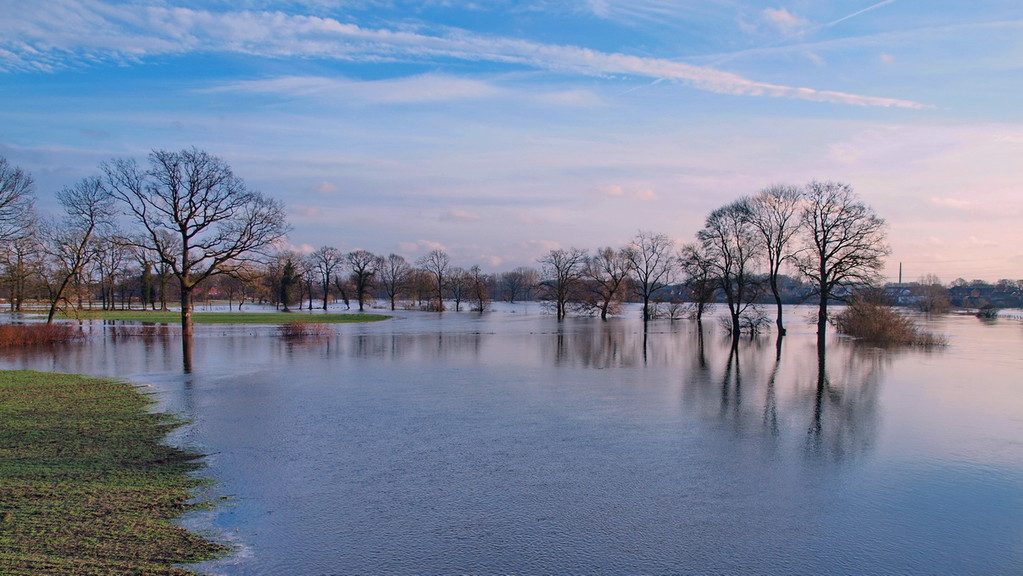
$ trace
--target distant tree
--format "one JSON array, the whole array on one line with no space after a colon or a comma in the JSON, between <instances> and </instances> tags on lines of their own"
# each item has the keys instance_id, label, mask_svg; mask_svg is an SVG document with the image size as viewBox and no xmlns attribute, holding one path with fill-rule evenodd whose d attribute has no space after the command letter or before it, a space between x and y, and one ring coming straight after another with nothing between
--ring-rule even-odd
<instances>
[{"instance_id":1,"label":"distant tree","mask_svg":"<svg viewBox=\"0 0 1023 576\"><path fill-rule=\"evenodd\" d=\"M351 273L350 277L359 306L359 311L363 311L366 298L370 293L374 285L377 272L380 265L380 258L365 250L356 250L347 254L346 259Z\"/></svg>"},{"instance_id":2,"label":"distant tree","mask_svg":"<svg viewBox=\"0 0 1023 576\"><path fill-rule=\"evenodd\" d=\"M633 255L629 249L614 249L610 247L598 248L592 257L588 258L583 269L583 274L590 284L594 305L599 311L601 319L606 320L609 314L614 313L624 298L630 275L634 270Z\"/></svg>"},{"instance_id":3,"label":"distant tree","mask_svg":"<svg viewBox=\"0 0 1023 576\"><path fill-rule=\"evenodd\" d=\"M737 201L713 211L706 220L704 228L698 232L697 237L702 245L702 251L711 267L719 288L725 296L730 315L730 329L735 344L742 329L742 315L753 305L760 293L761 285L756 271L761 245L756 228L752 225L749 213L749 207L745 202Z\"/></svg>"},{"instance_id":4,"label":"distant tree","mask_svg":"<svg viewBox=\"0 0 1023 576\"><path fill-rule=\"evenodd\" d=\"M942 314L950 311L952 306L948 291L942 284L940 278L933 274L927 274L920 278L917 292L918 300L917 306L921 311L932 314Z\"/></svg>"},{"instance_id":5,"label":"distant tree","mask_svg":"<svg viewBox=\"0 0 1023 576\"><path fill-rule=\"evenodd\" d=\"M556 248L537 260L542 265L542 277L539 287L541 297L553 303L556 311L557 321L561 321L566 317L568 304L578 298L583 276L583 269L587 257L586 250L571 248L567 250Z\"/></svg>"},{"instance_id":6,"label":"distant tree","mask_svg":"<svg viewBox=\"0 0 1023 576\"><path fill-rule=\"evenodd\" d=\"M490 279L488 275L483 273L478 265L474 265L469 269L467 278L469 282L468 291L468 297L473 300L473 310L482 313L489 309L491 302L489 287Z\"/></svg>"},{"instance_id":7,"label":"distant tree","mask_svg":"<svg viewBox=\"0 0 1023 576\"><path fill-rule=\"evenodd\" d=\"M396 300L409 290L412 274L412 269L406 258L393 253L382 261L379 273L380 284L389 301L391 311L396 310Z\"/></svg>"},{"instance_id":8,"label":"distant tree","mask_svg":"<svg viewBox=\"0 0 1023 576\"><path fill-rule=\"evenodd\" d=\"M50 264L47 285L49 300L47 323L52 323L59 306L64 300L69 286L78 281L84 269L97 254L97 238L111 227L114 214L112 199L106 192L100 178L85 178L74 185L63 189L57 195L63 210L63 218L49 227L46 237L45 249Z\"/></svg>"},{"instance_id":9,"label":"distant tree","mask_svg":"<svg viewBox=\"0 0 1023 576\"><path fill-rule=\"evenodd\" d=\"M44 251L41 244L39 222L33 222L32 228L24 234L14 238L8 242L0 245L0 262L3 272L3 281L7 288L8 299L11 312L21 312L24 301L29 297L33 284L37 285L45 267Z\"/></svg>"},{"instance_id":10,"label":"distant tree","mask_svg":"<svg viewBox=\"0 0 1023 576\"><path fill-rule=\"evenodd\" d=\"M782 298L779 286L780 271L784 263L794 258L796 249L795 240L800 230L800 224L802 192L797 186L775 185L764 189L748 199L750 221L759 234L767 264L769 285L776 304L776 324L779 335L785 335Z\"/></svg>"},{"instance_id":11,"label":"distant tree","mask_svg":"<svg viewBox=\"0 0 1023 576\"><path fill-rule=\"evenodd\" d=\"M460 267L452 267L448 276L448 295L454 303L456 312L461 312L461 302L466 299L468 295L469 283L468 271Z\"/></svg>"},{"instance_id":12,"label":"distant tree","mask_svg":"<svg viewBox=\"0 0 1023 576\"><path fill-rule=\"evenodd\" d=\"M795 261L801 273L806 277L819 300L817 319L818 345L823 349L828 319L828 307L830 300L846 298L849 288L876 285L888 251L885 221L876 215L873 209L864 204L850 186L844 183L812 181L806 186L804 207L801 217L806 246L800 258Z\"/></svg>"},{"instance_id":13,"label":"distant tree","mask_svg":"<svg viewBox=\"0 0 1023 576\"><path fill-rule=\"evenodd\" d=\"M95 266L99 284L101 305L104 310L114 310L116 297L115 293L120 283L122 275L131 256L131 251L118 241L115 234L109 232L96 237L94 249L96 254L92 260Z\"/></svg>"},{"instance_id":14,"label":"distant tree","mask_svg":"<svg viewBox=\"0 0 1023 576\"><path fill-rule=\"evenodd\" d=\"M18 239L23 238L34 228L36 221L33 208L34 200L34 183L31 175L19 168L10 164L4 156L0 156L0 246L5 246Z\"/></svg>"},{"instance_id":15,"label":"distant tree","mask_svg":"<svg viewBox=\"0 0 1023 576\"><path fill-rule=\"evenodd\" d=\"M319 281L323 291L322 309L327 311L331 287L331 283L336 271L340 268L344 261L344 255L339 249L329 246L323 246L310 254L309 258L319 276Z\"/></svg>"},{"instance_id":16,"label":"distant tree","mask_svg":"<svg viewBox=\"0 0 1023 576\"><path fill-rule=\"evenodd\" d=\"M650 303L657 293L672 282L677 269L677 261L674 241L666 235L640 231L632 240L626 250L631 261L632 285L635 292L643 304L643 321L653 318Z\"/></svg>"},{"instance_id":17,"label":"distant tree","mask_svg":"<svg viewBox=\"0 0 1023 576\"><path fill-rule=\"evenodd\" d=\"M432 308L437 311L444 311L444 296L449 283L450 259L446 252L442 250L436 249L417 260L417 266L425 272L426 272L431 281L433 296L436 297L436 303Z\"/></svg>"},{"instance_id":18,"label":"distant tree","mask_svg":"<svg viewBox=\"0 0 1023 576\"><path fill-rule=\"evenodd\" d=\"M701 323L704 312L712 305L718 287L714 264L702 245L698 243L684 245L680 251L679 260L686 287L686 294L695 307L694 314L697 322Z\"/></svg>"},{"instance_id":19,"label":"distant tree","mask_svg":"<svg viewBox=\"0 0 1023 576\"><path fill-rule=\"evenodd\" d=\"M149 168L143 169L132 159L117 159L103 165L109 190L123 205L127 214L141 230L130 240L136 246L153 250L178 281L180 290L182 330L186 339L192 336L192 295L197 285L208 277L226 273L259 256L285 235L288 229L283 204L247 188L224 161L203 151L194 148L178 152L154 151L149 155Z\"/></svg>"},{"instance_id":20,"label":"distant tree","mask_svg":"<svg viewBox=\"0 0 1023 576\"><path fill-rule=\"evenodd\" d=\"M300 282L300 277L295 265L294 258L289 256L284 262L281 272L280 280L278 288L278 299L282 306L283 312L291 312L290 305L291 293L295 285Z\"/></svg>"},{"instance_id":21,"label":"distant tree","mask_svg":"<svg viewBox=\"0 0 1023 576\"><path fill-rule=\"evenodd\" d=\"M539 281L539 274L534 268L528 267L518 267L501 275L501 279L500 286L503 292L505 301L513 303L521 299L530 299L532 291Z\"/></svg>"}]
</instances>

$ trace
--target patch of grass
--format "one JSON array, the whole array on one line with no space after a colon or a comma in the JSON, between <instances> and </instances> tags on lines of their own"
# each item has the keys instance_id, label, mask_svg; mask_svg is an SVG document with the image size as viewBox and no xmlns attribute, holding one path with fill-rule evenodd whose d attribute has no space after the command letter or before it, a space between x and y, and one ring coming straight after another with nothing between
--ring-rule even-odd
<instances>
[{"instance_id":1,"label":"patch of grass","mask_svg":"<svg viewBox=\"0 0 1023 576\"><path fill-rule=\"evenodd\" d=\"M169 416L146 412L150 401L127 383L71 375L22 371L0 371L0 573L7 575L182 575L195 574L174 565L203 561L226 553L225 548L169 522L197 504L189 504L190 495L202 482L188 473L199 469L198 455L162 444L162 439L178 422Z\"/></svg>"},{"instance_id":2,"label":"patch of grass","mask_svg":"<svg viewBox=\"0 0 1023 576\"><path fill-rule=\"evenodd\" d=\"M11 347L19 347L45 345L68 342L84 338L84 335L80 329L74 326L65 324L40 324L0 324L0 348Z\"/></svg>"},{"instance_id":3,"label":"patch of grass","mask_svg":"<svg viewBox=\"0 0 1023 576\"><path fill-rule=\"evenodd\" d=\"M193 312L193 322L197 324L274 324L297 323L359 323L386 320L390 316L375 314L315 314L272 312ZM152 323L180 323L181 317L180 312L140 311L83 311L76 313L75 319L89 319Z\"/></svg>"}]
</instances>

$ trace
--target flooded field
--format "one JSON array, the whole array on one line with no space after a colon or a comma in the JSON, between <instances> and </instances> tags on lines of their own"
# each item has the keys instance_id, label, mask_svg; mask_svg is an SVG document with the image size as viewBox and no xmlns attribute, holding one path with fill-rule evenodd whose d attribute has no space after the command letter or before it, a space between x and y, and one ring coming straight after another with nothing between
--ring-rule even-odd
<instances>
[{"instance_id":1,"label":"flooded field","mask_svg":"<svg viewBox=\"0 0 1023 576\"><path fill-rule=\"evenodd\" d=\"M632 316L608 321L574 317L560 324L533 305L505 306L490 314L402 312L384 323L332 326L329 333L283 339L273 326L198 325L189 372L174 329L125 330L95 322L89 340L49 351L3 351L0 366L119 376L154 390L163 409L179 413L192 422L173 439L209 454L206 475L216 482L212 495L227 497L214 511L189 517L188 525L211 531L238 548L234 556L200 567L210 573L236 575L419 574L653 574L680 573L777 574L1023 574L1023 321L1005 318L987 323L966 315L921 319L927 329L948 336L944 349L878 350L831 336L823 367L805 311L790 310L790 332L779 349L772 334L742 342L736 354L715 322L655 321L646 326Z\"/></svg>"}]
</instances>

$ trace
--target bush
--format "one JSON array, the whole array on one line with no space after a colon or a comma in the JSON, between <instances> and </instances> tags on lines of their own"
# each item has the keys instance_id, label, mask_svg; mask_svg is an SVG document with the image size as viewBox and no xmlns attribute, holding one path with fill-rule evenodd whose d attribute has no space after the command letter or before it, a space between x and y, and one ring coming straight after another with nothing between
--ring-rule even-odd
<instances>
[{"instance_id":1,"label":"bush","mask_svg":"<svg viewBox=\"0 0 1023 576\"><path fill-rule=\"evenodd\" d=\"M884 303L870 298L857 298L848 307L833 318L833 323L840 333L880 345L918 345L929 346L946 344L942 337L921 331L915 322Z\"/></svg>"},{"instance_id":2,"label":"bush","mask_svg":"<svg viewBox=\"0 0 1023 576\"><path fill-rule=\"evenodd\" d=\"M289 339L323 338L332 336L336 333L327 324L304 322L290 322L278 325L278 333L282 338Z\"/></svg>"},{"instance_id":3,"label":"bush","mask_svg":"<svg viewBox=\"0 0 1023 576\"><path fill-rule=\"evenodd\" d=\"M58 324L0 324L0 348L46 345L69 342L84 338L84 333L74 325L62 323Z\"/></svg>"}]
</instances>

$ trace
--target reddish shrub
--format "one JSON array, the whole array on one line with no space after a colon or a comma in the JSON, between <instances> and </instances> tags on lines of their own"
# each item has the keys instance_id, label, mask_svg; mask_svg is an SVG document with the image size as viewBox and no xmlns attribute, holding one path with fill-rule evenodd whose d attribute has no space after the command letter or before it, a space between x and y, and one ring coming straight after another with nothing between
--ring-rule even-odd
<instances>
[{"instance_id":1,"label":"reddish shrub","mask_svg":"<svg viewBox=\"0 0 1023 576\"><path fill-rule=\"evenodd\" d=\"M76 326L64 323L54 324L0 324L0 348L45 345L68 342L84 338L84 333Z\"/></svg>"}]
</instances>

